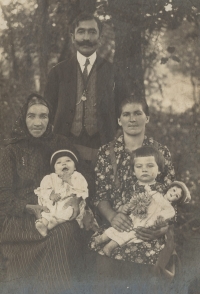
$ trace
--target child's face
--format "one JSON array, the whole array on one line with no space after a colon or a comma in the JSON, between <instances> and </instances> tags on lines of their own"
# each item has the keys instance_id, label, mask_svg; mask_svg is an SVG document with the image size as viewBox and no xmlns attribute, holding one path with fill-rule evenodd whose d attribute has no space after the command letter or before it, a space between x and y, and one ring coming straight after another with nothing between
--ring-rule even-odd
<instances>
[{"instance_id":1,"label":"child's face","mask_svg":"<svg viewBox=\"0 0 200 294\"><path fill-rule=\"evenodd\" d=\"M73 173L75 170L75 164L73 160L69 157L68 156L65 156L58 158L55 163L54 167L55 169L55 173L60 176L61 176L65 173L69 174L69 175L73 174Z\"/></svg>"},{"instance_id":2,"label":"child's face","mask_svg":"<svg viewBox=\"0 0 200 294\"><path fill-rule=\"evenodd\" d=\"M159 169L154 157L155 156L148 156L146 157L136 157L134 160L134 171L135 175L140 183L145 184L150 184L154 182L159 172Z\"/></svg>"},{"instance_id":3,"label":"child's face","mask_svg":"<svg viewBox=\"0 0 200 294\"><path fill-rule=\"evenodd\" d=\"M174 186L170 188L165 195L165 199L166 199L171 202L173 202L177 201L181 198L182 194L182 189L180 187Z\"/></svg>"}]
</instances>

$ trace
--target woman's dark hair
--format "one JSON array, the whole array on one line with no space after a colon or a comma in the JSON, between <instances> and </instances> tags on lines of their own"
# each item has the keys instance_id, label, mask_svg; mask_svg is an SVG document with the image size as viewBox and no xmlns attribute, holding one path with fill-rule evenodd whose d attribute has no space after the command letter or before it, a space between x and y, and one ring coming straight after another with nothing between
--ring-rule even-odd
<instances>
[{"instance_id":1,"label":"woman's dark hair","mask_svg":"<svg viewBox=\"0 0 200 294\"><path fill-rule=\"evenodd\" d=\"M78 28L79 22L84 21L91 20L95 20L97 24L99 31L100 34L102 30L102 24L100 20L92 14L90 13L84 12L80 14L79 14L72 23L70 27L70 31L73 35L77 26Z\"/></svg>"},{"instance_id":2,"label":"woman's dark hair","mask_svg":"<svg viewBox=\"0 0 200 294\"><path fill-rule=\"evenodd\" d=\"M139 104L141 105L143 110L147 117L148 115L149 117L149 108L145 98L141 98L143 99L137 97L132 94L131 93L130 97L126 98L123 100L122 101L119 107L119 117L121 116L123 107L127 104Z\"/></svg>"},{"instance_id":3,"label":"woman's dark hair","mask_svg":"<svg viewBox=\"0 0 200 294\"><path fill-rule=\"evenodd\" d=\"M143 146L137 149L133 152L133 162L134 164L134 159L138 157L143 157L154 156L156 162L159 168L160 173L161 172L165 171L164 170L165 161L163 156L161 152L157 149L151 146Z\"/></svg>"}]
</instances>

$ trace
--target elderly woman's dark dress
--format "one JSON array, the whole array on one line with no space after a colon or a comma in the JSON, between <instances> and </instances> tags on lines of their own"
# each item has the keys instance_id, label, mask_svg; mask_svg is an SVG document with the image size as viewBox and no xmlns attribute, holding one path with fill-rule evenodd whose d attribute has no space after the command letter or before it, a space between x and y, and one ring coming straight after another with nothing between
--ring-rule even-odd
<instances>
[{"instance_id":1,"label":"elderly woman's dark dress","mask_svg":"<svg viewBox=\"0 0 200 294\"><path fill-rule=\"evenodd\" d=\"M20 279L27 284L31 281L36 281L35 287L39 286L44 287L44 292L49 291L53 293L60 293L58 290L69 289L71 281L71 277L74 276L78 266L78 262L81 261L80 230L78 225L75 220L61 224L48 232L47 238L42 237L35 228L35 216L28 213L26 209L26 204L38 204L37 196L34 193L34 189L38 187L43 177L50 172L49 162L51 154L57 150L63 148L71 148L66 138L53 134L51 125L49 124L45 132L40 138L36 138L30 135L26 127L25 118L27 110L27 103L23 108L20 116L15 125L13 132L14 137L5 149L0 164L0 214L1 236L1 246L3 254L7 262L7 280L15 280ZM38 292L33 289L33 294Z\"/></svg>"}]
</instances>

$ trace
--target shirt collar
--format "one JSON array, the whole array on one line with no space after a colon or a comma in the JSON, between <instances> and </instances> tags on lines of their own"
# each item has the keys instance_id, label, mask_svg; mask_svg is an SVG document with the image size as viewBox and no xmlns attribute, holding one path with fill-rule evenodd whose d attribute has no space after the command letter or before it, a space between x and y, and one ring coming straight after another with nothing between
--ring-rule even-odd
<instances>
[{"instance_id":1,"label":"shirt collar","mask_svg":"<svg viewBox=\"0 0 200 294\"><path fill-rule=\"evenodd\" d=\"M83 66L85 65L86 59L87 58L89 59L91 67L92 65L93 67L93 65L95 61L97 56L96 51L91 55L92 56L87 57L83 55L78 51L77 52L77 59L80 65Z\"/></svg>"}]
</instances>

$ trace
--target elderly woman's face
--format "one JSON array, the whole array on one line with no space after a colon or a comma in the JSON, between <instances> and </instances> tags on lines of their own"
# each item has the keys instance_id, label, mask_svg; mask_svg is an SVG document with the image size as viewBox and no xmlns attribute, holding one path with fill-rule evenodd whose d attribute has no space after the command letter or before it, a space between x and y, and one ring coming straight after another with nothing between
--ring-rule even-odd
<instances>
[{"instance_id":1,"label":"elderly woman's face","mask_svg":"<svg viewBox=\"0 0 200 294\"><path fill-rule=\"evenodd\" d=\"M34 137L41 137L44 133L46 130L49 120L49 109L45 106L41 104L33 104L28 110L26 116L26 124L30 134Z\"/></svg>"},{"instance_id":2,"label":"elderly woman's face","mask_svg":"<svg viewBox=\"0 0 200 294\"><path fill-rule=\"evenodd\" d=\"M129 135L138 135L145 132L145 125L149 122L149 118L144 112L141 104L137 103L130 103L123 106L121 115L119 119L118 120L119 125L122 126L123 132Z\"/></svg>"}]
</instances>

